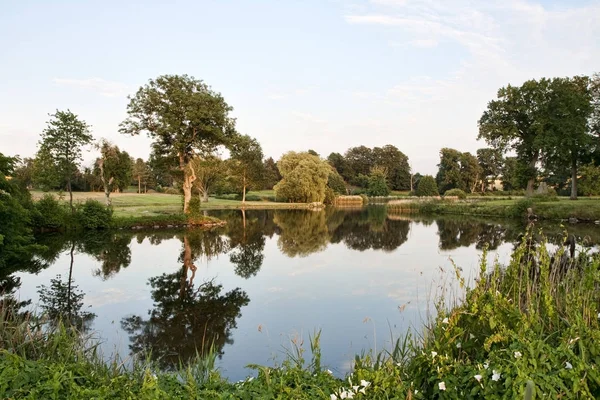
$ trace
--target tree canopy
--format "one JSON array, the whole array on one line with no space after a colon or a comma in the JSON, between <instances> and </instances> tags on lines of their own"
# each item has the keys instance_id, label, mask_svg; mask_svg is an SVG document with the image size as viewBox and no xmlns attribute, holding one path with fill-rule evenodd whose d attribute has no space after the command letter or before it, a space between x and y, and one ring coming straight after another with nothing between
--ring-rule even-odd
<instances>
[{"instance_id":1,"label":"tree canopy","mask_svg":"<svg viewBox=\"0 0 600 400\"><path fill-rule=\"evenodd\" d=\"M323 202L325 198L325 192L330 170L330 166L318 157L307 153L287 152L277 163L282 179L274 188L277 197L288 201L297 202Z\"/></svg>"}]
</instances>

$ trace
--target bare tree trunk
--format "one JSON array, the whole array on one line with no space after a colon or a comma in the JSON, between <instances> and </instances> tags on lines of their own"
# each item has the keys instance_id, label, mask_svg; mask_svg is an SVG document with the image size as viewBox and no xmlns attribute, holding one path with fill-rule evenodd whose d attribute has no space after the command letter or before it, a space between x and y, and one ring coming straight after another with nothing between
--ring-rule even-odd
<instances>
[{"instance_id":1,"label":"bare tree trunk","mask_svg":"<svg viewBox=\"0 0 600 400\"><path fill-rule=\"evenodd\" d=\"M571 192L570 199L573 200L577 200L577 162L578 161L574 160L572 161L571 172L572 176L571 177L572 182L571 183Z\"/></svg>"},{"instance_id":2,"label":"bare tree trunk","mask_svg":"<svg viewBox=\"0 0 600 400\"><path fill-rule=\"evenodd\" d=\"M411 172L410 177L410 191L412 192L414 191L413 184L414 175Z\"/></svg>"},{"instance_id":3,"label":"bare tree trunk","mask_svg":"<svg viewBox=\"0 0 600 400\"><path fill-rule=\"evenodd\" d=\"M142 177L138 176L138 194L141 194L141 178Z\"/></svg>"},{"instance_id":4,"label":"bare tree trunk","mask_svg":"<svg viewBox=\"0 0 600 400\"><path fill-rule=\"evenodd\" d=\"M204 202L208 202L209 200L209 195L208 190L204 190L203 192L202 190L202 201Z\"/></svg>"},{"instance_id":5,"label":"bare tree trunk","mask_svg":"<svg viewBox=\"0 0 600 400\"><path fill-rule=\"evenodd\" d=\"M243 178L243 194L242 203L245 203L246 195L246 173L244 169Z\"/></svg>"},{"instance_id":6,"label":"bare tree trunk","mask_svg":"<svg viewBox=\"0 0 600 400\"><path fill-rule=\"evenodd\" d=\"M145 181L144 188L144 194L147 194L147 184Z\"/></svg>"},{"instance_id":7,"label":"bare tree trunk","mask_svg":"<svg viewBox=\"0 0 600 400\"><path fill-rule=\"evenodd\" d=\"M74 260L75 241L73 239L70 254L70 264L68 282L67 303L68 314L69 322L73 321L72 320L71 296L71 289L72 275Z\"/></svg>"},{"instance_id":8,"label":"bare tree trunk","mask_svg":"<svg viewBox=\"0 0 600 400\"><path fill-rule=\"evenodd\" d=\"M527 184L526 195L528 196L532 196L534 192L534 188L536 177L534 172L534 175L528 180ZM535 167L538 159L538 153L536 153L532 159L529 164L531 171L535 171Z\"/></svg>"},{"instance_id":9,"label":"bare tree trunk","mask_svg":"<svg viewBox=\"0 0 600 400\"><path fill-rule=\"evenodd\" d=\"M189 280L189 286L191 286L195 277L195 273L197 269L193 262L192 250L188 239L187 235L184 235L184 258L183 256L184 264L184 270L182 275L180 296L184 297L187 280L187 274L188 270L192 270L192 274Z\"/></svg>"},{"instance_id":10,"label":"bare tree trunk","mask_svg":"<svg viewBox=\"0 0 600 400\"><path fill-rule=\"evenodd\" d=\"M70 175L68 176L67 187L69 192L70 198L70 204L71 212L74 212L73 202L73 198L71 182L71 177Z\"/></svg>"},{"instance_id":11,"label":"bare tree trunk","mask_svg":"<svg viewBox=\"0 0 600 400\"><path fill-rule=\"evenodd\" d=\"M189 203L192 197L192 188L193 182L197 179L192 168L186 168L184 157L180 153L179 157L180 165L180 169L183 173L183 184L182 186L184 194L184 213L187 214L189 213Z\"/></svg>"}]
</instances>

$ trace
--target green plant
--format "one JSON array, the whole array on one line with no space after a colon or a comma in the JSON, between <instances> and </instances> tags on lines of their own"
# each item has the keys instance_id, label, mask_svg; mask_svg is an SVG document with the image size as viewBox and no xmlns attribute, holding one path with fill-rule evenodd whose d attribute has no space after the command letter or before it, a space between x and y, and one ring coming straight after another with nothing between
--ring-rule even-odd
<instances>
[{"instance_id":1,"label":"green plant","mask_svg":"<svg viewBox=\"0 0 600 400\"><path fill-rule=\"evenodd\" d=\"M37 229L61 229L65 228L66 224L68 210L51 194L46 194L34 204L35 210L33 221L33 226Z\"/></svg>"},{"instance_id":2,"label":"green plant","mask_svg":"<svg viewBox=\"0 0 600 400\"><path fill-rule=\"evenodd\" d=\"M420 197L433 196L438 196L439 194L437 184L434 178L430 175L426 175L421 178L417 187L416 195Z\"/></svg>"},{"instance_id":3,"label":"green plant","mask_svg":"<svg viewBox=\"0 0 600 400\"><path fill-rule=\"evenodd\" d=\"M78 210L78 215L82 226L87 229L102 229L110 227L113 213L111 208L106 206L95 200L88 199Z\"/></svg>"},{"instance_id":4,"label":"green plant","mask_svg":"<svg viewBox=\"0 0 600 400\"><path fill-rule=\"evenodd\" d=\"M467 195L463 190L455 188L456 189L451 189L447 191L444 193L444 197L449 196L453 196L457 197L462 200L466 199L467 197Z\"/></svg>"}]
</instances>

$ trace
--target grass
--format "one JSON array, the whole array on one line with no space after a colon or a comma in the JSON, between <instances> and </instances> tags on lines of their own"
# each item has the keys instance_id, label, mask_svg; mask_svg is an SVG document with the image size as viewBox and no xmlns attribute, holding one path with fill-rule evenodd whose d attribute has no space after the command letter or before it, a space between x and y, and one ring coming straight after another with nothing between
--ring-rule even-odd
<instances>
[{"instance_id":1,"label":"grass","mask_svg":"<svg viewBox=\"0 0 600 400\"><path fill-rule=\"evenodd\" d=\"M583 253L570 257L566 248L560 247L553 253L549 252L544 241L537 242L531 230L517 246L508 265L487 265L485 252L481 259L479 276L471 287L467 286L459 267L455 266L457 283L463 288L465 295L451 303L443 291L439 295L436 315L429 320L422 332L410 333L396 341L393 347L377 353L366 351L356 357L352 372L344 378L333 377L322 364L319 331L309 338L309 348L304 348L301 341L293 340L283 364L272 367L253 365L255 378L235 383L224 380L214 368L216 354L211 353L171 372L161 372L150 360L134 358L130 368L119 358L107 363L101 357L89 337L58 323L54 329L44 328L41 320L30 315L19 315L3 304L0 315L0 398L22 399L29 398L113 399L126 398L153 399L361 399L523 399L538 398L591 399L600 397L600 255Z\"/></svg>"}]
</instances>

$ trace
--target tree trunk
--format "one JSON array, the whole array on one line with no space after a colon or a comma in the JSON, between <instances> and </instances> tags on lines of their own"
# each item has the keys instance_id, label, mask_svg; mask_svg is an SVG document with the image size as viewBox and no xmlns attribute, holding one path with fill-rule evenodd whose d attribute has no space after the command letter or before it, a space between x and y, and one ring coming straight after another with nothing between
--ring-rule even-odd
<instances>
[{"instance_id":1,"label":"tree trunk","mask_svg":"<svg viewBox=\"0 0 600 400\"><path fill-rule=\"evenodd\" d=\"M67 187L69 192L70 200L70 205L71 211L73 214L74 210L73 203L73 198L71 182L71 176L69 175L67 183Z\"/></svg>"},{"instance_id":2,"label":"tree trunk","mask_svg":"<svg viewBox=\"0 0 600 400\"><path fill-rule=\"evenodd\" d=\"M145 183L144 188L144 194L148 193L147 192L147 183Z\"/></svg>"},{"instance_id":3,"label":"tree trunk","mask_svg":"<svg viewBox=\"0 0 600 400\"><path fill-rule=\"evenodd\" d=\"M189 203L192 197L192 185L196 178L194 174L193 169L186 167L184 156L179 154L180 169L183 173L183 184L182 186L184 194L184 213L187 214L189 213Z\"/></svg>"},{"instance_id":4,"label":"tree trunk","mask_svg":"<svg viewBox=\"0 0 600 400\"><path fill-rule=\"evenodd\" d=\"M184 235L184 258L183 256L184 265L183 266L184 270L182 275L180 296L183 298L185 292L187 280L187 276L188 270L192 270L192 274L189 280L189 286L191 286L195 277L195 273L197 269L193 262L192 251L187 235Z\"/></svg>"},{"instance_id":5,"label":"tree trunk","mask_svg":"<svg viewBox=\"0 0 600 400\"><path fill-rule=\"evenodd\" d=\"M245 203L246 195L246 174L244 170L243 177L243 194L242 203Z\"/></svg>"},{"instance_id":6,"label":"tree trunk","mask_svg":"<svg viewBox=\"0 0 600 400\"><path fill-rule=\"evenodd\" d=\"M141 178L142 177L138 176L138 194L141 194Z\"/></svg>"},{"instance_id":7,"label":"tree trunk","mask_svg":"<svg viewBox=\"0 0 600 400\"><path fill-rule=\"evenodd\" d=\"M571 178L572 182L571 183L571 192L570 199L573 200L577 200L577 161L573 159L571 167L571 174L572 174Z\"/></svg>"},{"instance_id":8,"label":"tree trunk","mask_svg":"<svg viewBox=\"0 0 600 400\"><path fill-rule=\"evenodd\" d=\"M533 172L533 176L529 179L527 183L526 196L532 196L534 193L534 187L536 179L536 174ZM536 152L529 164L529 165L530 170L535 171L535 167L537 163L538 157L538 153Z\"/></svg>"},{"instance_id":9,"label":"tree trunk","mask_svg":"<svg viewBox=\"0 0 600 400\"><path fill-rule=\"evenodd\" d=\"M208 190L204 190L203 192L202 190L202 201L204 202L208 202L209 200L209 195Z\"/></svg>"},{"instance_id":10,"label":"tree trunk","mask_svg":"<svg viewBox=\"0 0 600 400\"><path fill-rule=\"evenodd\" d=\"M411 174L410 177L410 191L412 192L414 191L413 186L413 174Z\"/></svg>"}]
</instances>

